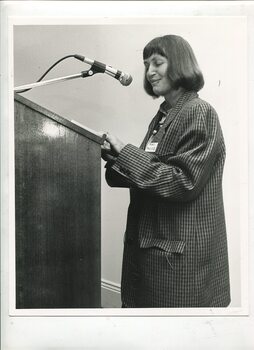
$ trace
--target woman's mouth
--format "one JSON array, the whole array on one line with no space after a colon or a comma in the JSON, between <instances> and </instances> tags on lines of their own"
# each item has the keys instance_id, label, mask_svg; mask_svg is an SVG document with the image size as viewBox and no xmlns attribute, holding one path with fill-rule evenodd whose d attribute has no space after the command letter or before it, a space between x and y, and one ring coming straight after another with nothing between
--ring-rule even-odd
<instances>
[{"instance_id":1,"label":"woman's mouth","mask_svg":"<svg viewBox=\"0 0 254 350\"><path fill-rule=\"evenodd\" d=\"M156 85L159 81L159 79L151 81L150 80L151 85Z\"/></svg>"}]
</instances>

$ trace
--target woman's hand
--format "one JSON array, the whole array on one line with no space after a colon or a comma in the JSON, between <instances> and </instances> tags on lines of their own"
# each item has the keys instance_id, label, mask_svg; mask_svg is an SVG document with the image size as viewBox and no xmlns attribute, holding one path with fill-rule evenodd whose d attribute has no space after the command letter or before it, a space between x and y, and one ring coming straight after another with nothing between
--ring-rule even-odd
<instances>
[{"instance_id":1,"label":"woman's hand","mask_svg":"<svg viewBox=\"0 0 254 350\"><path fill-rule=\"evenodd\" d=\"M109 161L115 161L120 152L125 145L125 144L116 137L108 133L106 133L106 139L101 147L101 157L102 157L104 161L108 162Z\"/></svg>"},{"instance_id":2,"label":"woman's hand","mask_svg":"<svg viewBox=\"0 0 254 350\"><path fill-rule=\"evenodd\" d=\"M112 152L111 148L110 143L105 140L103 144L101 146L101 157L102 157L104 161L108 162L109 161L114 161L115 159L115 157Z\"/></svg>"},{"instance_id":3,"label":"woman's hand","mask_svg":"<svg viewBox=\"0 0 254 350\"><path fill-rule=\"evenodd\" d=\"M116 137L108 133L106 133L106 141L110 144L112 155L118 156L122 149L125 145L123 142Z\"/></svg>"}]
</instances>

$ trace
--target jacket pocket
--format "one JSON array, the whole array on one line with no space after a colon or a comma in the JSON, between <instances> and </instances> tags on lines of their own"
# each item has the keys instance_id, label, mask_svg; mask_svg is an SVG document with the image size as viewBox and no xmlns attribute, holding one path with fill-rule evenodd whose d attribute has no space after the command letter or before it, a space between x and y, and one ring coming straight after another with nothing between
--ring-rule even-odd
<instances>
[{"instance_id":1,"label":"jacket pocket","mask_svg":"<svg viewBox=\"0 0 254 350\"><path fill-rule=\"evenodd\" d=\"M176 253L183 254L185 248L186 242L184 241L171 241L163 239L151 238L141 238L140 243L140 248L157 248L162 250L169 254Z\"/></svg>"},{"instance_id":2,"label":"jacket pocket","mask_svg":"<svg viewBox=\"0 0 254 350\"><path fill-rule=\"evenodd\" d=\"M186 242L184 241L171 241L163 239L151 238L142 238L140 241L140 249L144 252L140 254L143 258L143 260L145 265L149 264L150 267L154 265L154 274L158 269L158 265L162 271L164 267L168 272L168 267L170 267L170 271L174 270L176 272L179 268L182 262L183 256L184 251Z\"/></svg>"}]
</instances>

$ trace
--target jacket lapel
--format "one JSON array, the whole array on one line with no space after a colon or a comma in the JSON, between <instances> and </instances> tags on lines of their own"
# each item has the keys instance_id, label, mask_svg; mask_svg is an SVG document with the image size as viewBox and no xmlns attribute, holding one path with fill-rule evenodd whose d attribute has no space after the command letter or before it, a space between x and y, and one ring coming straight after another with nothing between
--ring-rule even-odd
<instances>
[{"instance_id":1,"label":"jacket lapel","mask_svg":"<svg viewBox=\"0 0 254 350\"><path fill-rule=\"evenodd\" d=\"M186 92L182 94L180 98L178 100L175 106L171 108L167 111L165 111L166 102L164 101L160 106L160 108L150 125L147 133L140 147L141 149L145 149L146 145L148 141L151 136L154 129L158 123L163 114L166 114L166 119L163 125L154 137L153 141L156 142L160 142L162 139L165 133L167 128L180 112L186 103L191 100L198 97L197 93L193 91L186 91Z\"/></svg>"},{"instance_id":2,"label":"jacket lapel","mask_svg":"<svg viewBox=\"0 0 254 350\"><path fill-rule=\"evenodd\" d=\"M198 95L196 92L192 91L186 91L178 100L175 106L169 110L166 120L162 128L162 129L166 129L172 121L179 113L187 102L193 99L198 97Z\"/></svg>"}]
</instances>

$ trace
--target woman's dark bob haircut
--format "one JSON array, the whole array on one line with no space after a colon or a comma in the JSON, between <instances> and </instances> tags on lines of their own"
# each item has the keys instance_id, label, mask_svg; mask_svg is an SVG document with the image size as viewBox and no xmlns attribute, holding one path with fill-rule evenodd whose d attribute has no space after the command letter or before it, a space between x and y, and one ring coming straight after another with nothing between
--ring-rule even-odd
<instances>
[{"instance_id":1,"label":"woman's dark bob haircut","mask_svg":"<svg viewBox=\"0 0 254 350\"><path fill-rule=\"evenodd\" d=\"M173 88L177 89L181 87L189 91L194 91L198 92L204 85L204 80L203 75L198 65L196 58L192 49L188 42L180 36L172 35L167 35L155 38L146 45L143 51L143 60L147 59L154 54L158 54L167 58L168 62L168 76ZM144 90L150 95L154 97L158 97L153 91L151 84L147 80L145 70L144 83Z\"/></svg>"}]
</instances>

